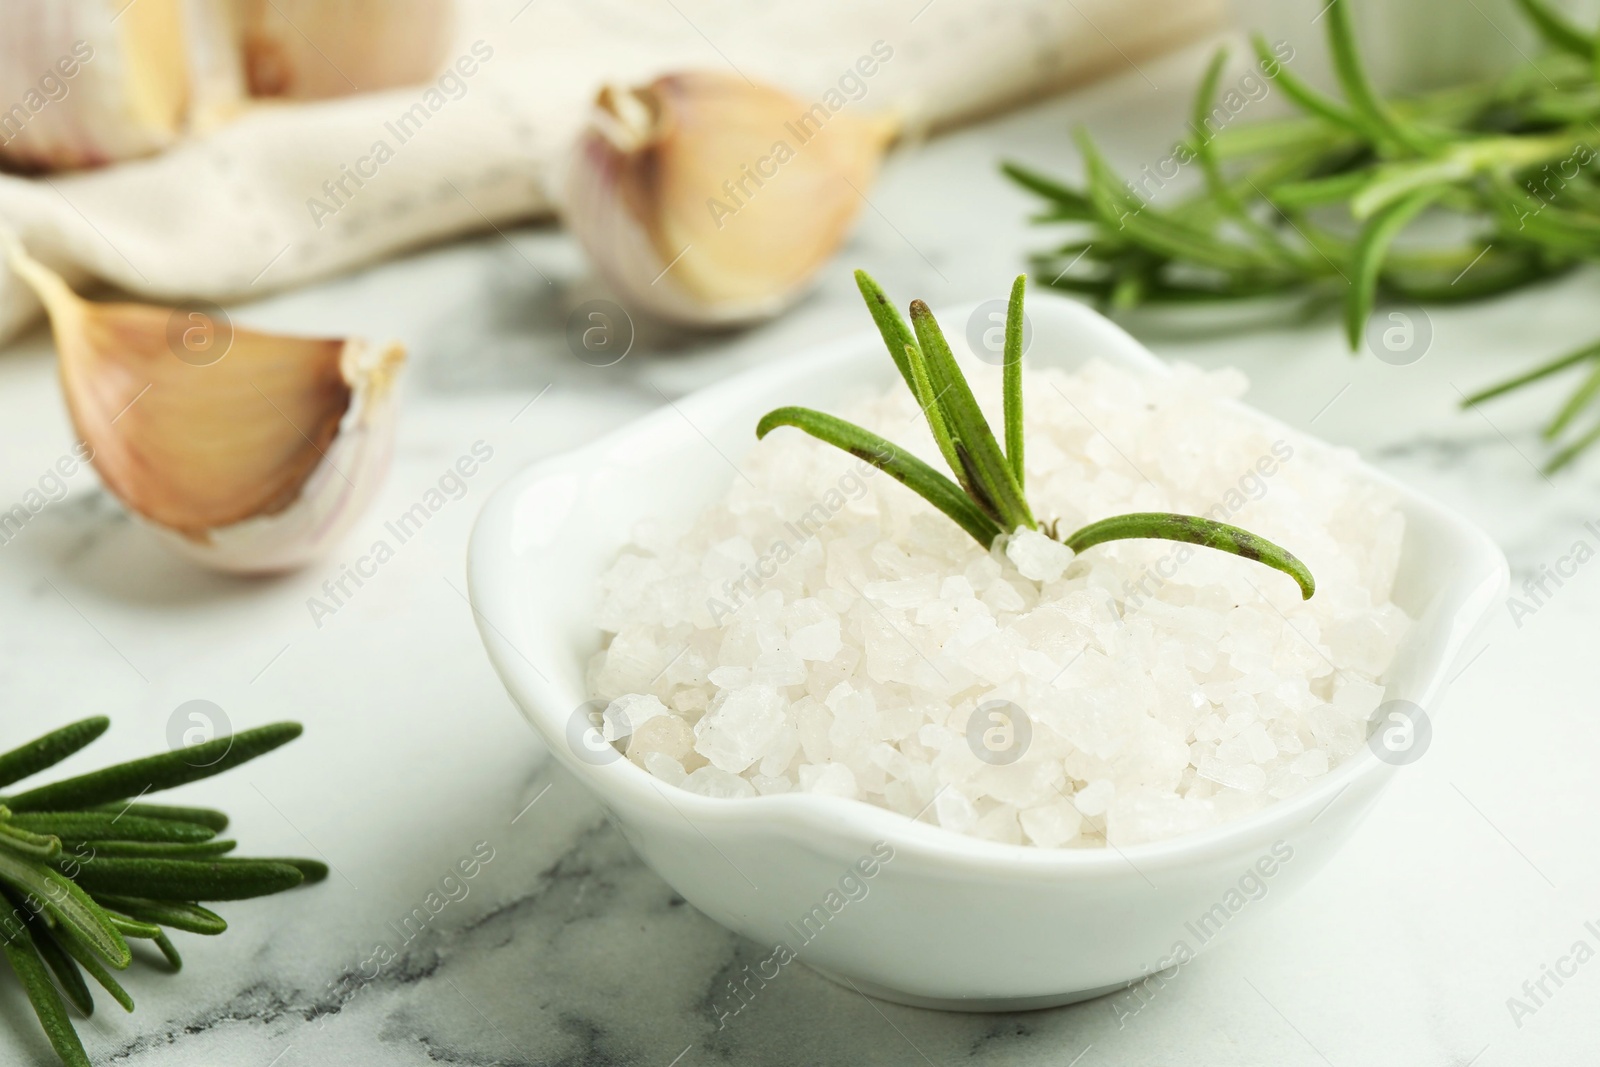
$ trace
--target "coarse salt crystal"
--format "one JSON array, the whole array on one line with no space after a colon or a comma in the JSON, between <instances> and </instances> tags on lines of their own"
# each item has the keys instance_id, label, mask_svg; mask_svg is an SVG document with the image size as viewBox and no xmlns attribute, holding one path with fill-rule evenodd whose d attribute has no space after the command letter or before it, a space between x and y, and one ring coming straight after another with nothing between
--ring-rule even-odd
<instances>
[{"instance_id":1,"label":"coarse salt crystal","mask_svg":"<svg viewBox=\"0 0 1600 1067\"><path fill-rule=\"evenodd\" d=\"M602 713L602 735L605 740L612 741L627 737L637 730L646 722L655 717L669 714L668 710L656 696L648 694L625 694L610 703Z\"/></svg>"},{"instance_id":2,"label":"coarse salt crystal","mask_svg":"<svg viewBox=\"0 0 1600 1067\"><path fill-rule=\"evenodd\" d=\"M830 617L795 630L791 638L791 648L801 659L811 661L829 661L835 657L842 646L840 625L837 617Z\"/></svg>"},{"instance_id":3,"label":"coarse salt crystal","mask_svg":"<svg viewBox=\"0 0 1600 1067\"><path fill-rule=\"evenodd\" d=\"M1257 763L1267 763L1277 755L1277 747L1268 735L1264 726L1259 723L1253 723L1245 728L1239 736L1245 743L1250 759Z\"/></svg>"},{"instance_id":4,"label":"coarse salt crystal","mask_svg":"<svg viewBox=\"0 0 1600 1067\"><path fill-rule=\"evenodd\" d=\"M1083 820L1079 811L1065 800L1025 809L1020 814L1020 823L1023 831L1034 844L1048 848L1058 847L1077 836Z\"/></svg>"},{"instance_id":5,"label":"coarse salt crystal","mask_svg":"<svg viewBox=\"0 0 1600 1067\"><path fill-rule=\"evenodd\" d=\"M1294 774L1304 778L1316 777L1326 773L1330 767L1327 752L1321 749L1313 749L1304 753L1291 762L1289 769Z\"/></svg>"},{"instance_id":6,"label":"coarse salt crystal","mask_svg":"<svg viewBox=\"0 0 1600 1067\"><path fill-rule=\"evenodd\" d=\"M652 751L644 754L641 761L645 770L655 777L672 785L682 785L686 777L685 770L677 760L660 752Z\"/></svg>"},{"instance_id":7,"label":"coarse salt crystal","mask_svg":"<svg viewBox=\"0 0 1600 1067\"><path fill-rule=\"evenodd\" d=\"M755 788L749 781L737 775L718 769L712 765L700 768L686 776L681 783L683 788L710 797L733 799L755 796Z\"/></svg>"},{"instance_id":8,"label":"coarse salt crystal","mask_svg":"<svg viewBox=\"0 0 1600 1067\"><path fill-rule=\"evenodd\" d=\"M1204 759L1196 770L1200 776L1224 786L1246 792L1258 792L1266 785L1266 772L1258 765L1246 763L1230 763L1218 758Z\"/></svg>"},{"instance_id":9,"label":"coarse salt crystal","mask_svg":"<svg viewBox=\"0 0 1600 1067\"><path fill-rule=\"evenodd\" d=\"M974 598L974 590L970 581L963 575L954 575L944 579L940 586L939 597L943 600L964 600Z\"/></svg>"},{"instance_id":10,"label":"coarse salt crystal","mask_svg":"<svg viewBox=\"0 0 1600 1067\"><path fill-rule=\"evenodd\" d=\"M695 727L696 740L695 749L717 768L734 773L741 772L757 761L779 739L787 723L785 698L770 686L753 685L743 689L730 691Z\"/></svg>"},{"instance_id":11,"label":"coarse salt crystal","mask_svg":"<svg viewBox=\"0 0 1600 1067\"><path fill-rule=\"evenodd\" d=\"M1099 816L1105 813L1116 790L1115 782L1103 779L1089 783L1072 798L1077 810L1085 816Z\"/></svg>"},{"instance_id":12,"label":"coarse salt crystal","mask_svg":"<svg viewBox=\"0 0 1600 1067\"><path fill-rule=\"evenodd\" d=\"M858 794L856 777L849 767L839 763L830 763L820 766L806 764L799 768L800 788L808 792L854 799Z\"/></svg>"},{"instance_id":13,"label":"coarse salt crystal","mask_svg":"<svg viewBox=\"0 0 1600 1067\"><path fill-rule=\"evenodd\" d=\"M1006 543L1005 553L1023 576L1035 581L1053 582L1059 579L1071 563L1075 555L1070 548L1038 531L1021 528L1012 534Z\"/></svg>"},{"instance_id":14,"label":"coarse salt crystal","mask_svg":"<svg viewBox=\"0 0 1600 1067\"><path fill-rule=\"evenodd\" d=\"M961 832L970 831L978 822L978 814L971 800L959 789L952 787L946 787L933 802L934 812L941 826Z\"/></svg>"}]
</instances>

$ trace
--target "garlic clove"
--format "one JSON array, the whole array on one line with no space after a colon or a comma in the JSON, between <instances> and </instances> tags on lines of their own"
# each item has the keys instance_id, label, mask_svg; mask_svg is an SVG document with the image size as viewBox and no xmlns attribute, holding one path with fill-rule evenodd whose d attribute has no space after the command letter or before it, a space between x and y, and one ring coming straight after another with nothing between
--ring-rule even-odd
<instances>
[{"instance_id":1,"label":"garlic clove","mask_svg":"<svg viewBox=\"0 0 1600 1067\"><path fill-rule=\"evenodd\" d=\"M605 278L630 303L668 319L698 325L736 324L771 316L792 302L844 239L896 128L892 121L806 103L782 91L721 73L689 72L660 77L643 88L603 88L576 146L566 184L566 221Z\"/></svg>"},{"instance_id":2,"label":"garlic clove","mask_svg":"<svg viewBox=\"0 0 1600 1067\"><path fill-rule=\"evenodd\" d=\"M142 304L88 302L9 238L9 262L45 302L56 338L62 383L71 417L106 487L133 512L152 523L180 551L206 566L233 572L274 572L302 566L331 546L359 516L387 469L392 447L395 382L405 357L400 344L373 347L358 339L291 338L231 326L209 315Z\"/></svg>"},{"instance_id":3,"label":"garlic clove","mask_svg":"<svg viewBox=\"0 0 1600 1067\"><path fill-rule=\"evenodd\" d=\"M230 113L242 95L242 79L236 57L237 44L226 0L75 0L8 0L6 33L0 39L0 123L0 159L16 170L45 171L95 166L154 153L176 142L190 127L195 113L203 111L210 121Z\"/></svg>"},{"instance_id":4,"label":"garlic clove","mask_svg":"<svg viewBox=\"0 0 1600 1067\"><path fill-rule=\"evenodd\" d=\"M185 34L189 78L187 130L190 135L207 133L239 116L248 105L238 4L238 0L185 0Z\"/></svg>"},{"instance_id":5,"label":"garlic clove","mask_svg":"<svg viewBox=\"0 0 1600 1067\"><path fill-rule=\"evenodd\" d=\"M454 0L239 0L244 62L250 93L259 96L317 100L422 83L440 72L453 36L455 16Z\"/></svg>"}]
</instances>

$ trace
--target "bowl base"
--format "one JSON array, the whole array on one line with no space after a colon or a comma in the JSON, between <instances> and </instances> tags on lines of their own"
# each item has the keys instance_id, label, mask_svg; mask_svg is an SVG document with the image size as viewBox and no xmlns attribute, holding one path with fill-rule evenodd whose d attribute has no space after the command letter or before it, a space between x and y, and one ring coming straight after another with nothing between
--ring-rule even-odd
<instances>
[{"instance_id":1,"label":"bowl base","mask_svg":"<svg viewBox=\"0 0 1600 1067\"><path fill-rule=\"evenodd\" d=\"M889 1002L923 1009L975 1013L1004 1013L1037 1010L1064 1006L1095 998L1126 988L1131 983L1119 982L1093 989L1035 996L951 998L931 997L899 991L866 980L854 979L808 964L809 968L835 984Z\"/></svg>"}]
</instances>

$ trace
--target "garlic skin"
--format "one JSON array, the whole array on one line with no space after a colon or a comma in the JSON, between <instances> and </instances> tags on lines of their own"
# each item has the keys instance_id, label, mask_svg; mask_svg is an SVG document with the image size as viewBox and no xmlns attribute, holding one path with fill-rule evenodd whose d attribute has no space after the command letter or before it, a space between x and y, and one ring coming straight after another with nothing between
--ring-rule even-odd
<instances>
[{"instance_id":1,"label":"garlic skin","mask_svg":"<svg viewBox=\"0 0 1600 1067\"><path fill-rule=\"evenodd\" d=\"M238 0L244 68L251 95L305 100L329 98L418 84L440 73L454 36L456 17L454 0Z\"/></svg>"},{"instance_id":2,"label":"garlic skin","mask_svg":"<svg viewBox=\"0 0 1600 1067\"><path fill-rule=\"evenodd\" d=\"M566 181L564 218L597 267L628 305L676 322L706 326L734 325L770 317L791 304L848 233L896 127L890 119L857 116L846 109L806 121L817 107L776 89L715 71L670 74L637 89L606 87L598 94L590 121L578 138Z\"/></svg>"},{"instance_id":3,"label":"garlic skin","mask_svg":"<svg viewBox=\"0 0 1600 1067\"><path fill-rule=\"evenodd\" d=\"M332 546L359 516L386 473L392 451L395 383L405 357L399 344L375 347L357 339L293 338L236 328L199 314L144 304L88 302L80 298L53 272L29 257L13 239L5 237L10 264L36 291L48 310L59 353L62 384L73 422L107 488L181 553L214 570L266 574L302 567Z\"/></svg>"},{"instance_id":4,"label":"garlic skin","mask_svg":"<svg viewBox=\"0 0 1600 1067\"><path fill-rule=\"evenodd\" d=\"M173 144L190 129L213 125L235 114L244 94L229 0L16 0L7 0L6 33L0 36L0 109L0 158L12 169L33 172L92 167L153 154Z\"/></svg>"}]
</instances>

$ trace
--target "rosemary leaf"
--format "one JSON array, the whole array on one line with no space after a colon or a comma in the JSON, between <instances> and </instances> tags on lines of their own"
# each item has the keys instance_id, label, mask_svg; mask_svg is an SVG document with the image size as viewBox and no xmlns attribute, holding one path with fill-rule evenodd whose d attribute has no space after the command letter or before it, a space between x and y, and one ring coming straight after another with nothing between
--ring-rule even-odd
<instances>
[{"instance_id":1,"label":"rosemary leaf","mask_svg":"<svg viewBox=\"0 0 1600 1067\"><path fill-rule=\"evenodd\" d=\"M1353 112L1311 88L1287 70L1272 51L1265 37L1257 33L1250 38L1253 48L1263 69L1290 99L1307 111L1328 122L1364 136L1369 135L1371 131Z\"/></svg>"},{"instance_id":2,"label":"rosemary leaf","mask_svg":"<svg viewBox=\"0 0 1600 1067\"><path fill-rule=\"evenodd\" d=\"M1382 280L1384 287L1403 297L1420 302L1454 303L1475 300L1525 286L1532 281L1553 277L1572 269L1574 262L1554 260L1526 249L1508 249L1503 252L1498 248L1491 248L1465 276L1447 274L1430 278L1410 270L1406 264L1407 257L1392 252Z\"/></svg>"},{"instance_id":3,"label":"rosemary leaf","mask_svg":"<svg viewBox=\"0 0 1600 1067\"><path fill-rule=\"evenodd\" d=\"M1547 138L1511 137L1486 138L1454 145L1428 159L1387 164L1379 167L1365 187L1351 199L1350 208L1354 218L1364 219L1410 192L1429 187L1464 182L1485 171L1519 169L1557 160L1572 153L1576 147L1571 136L1559 134Z\"/></svg>"},{"instance_id":4,"label":"rosemary leaf","mask_svg":"<svg viewBox=\"0 0 1600 1067\"><path fill-rule=\"evenodd\" d=\"M1219 48L1208 66L1194 99L1190 123L1193 136L1192 147L1211 195L1219 206L1276 258L1293 266L1297 258L1284 245L1277 234L1261 222L1245 207L1224 176L1212 148L1212 135L1208 123L1211 118L1219 81L1229 54L1227 48Z\"/></svg>"},{"instance_id":5,"label":"rosemary leaf","mask_svg":"<svg viewBox=\"0 0 1600 1067\"><path fill-rule=\"evenodd\" d=\"M85 1017L92 1016L94 1008L93 998L78 966L66 950L52 935L43 922L33 919L25 924L37 953L55 975L58 986L69 1002ZM15 916L18 902L7 896Z\"/></svg>"},{"instance_id":6,"label":"rosemary leaf","mask_svg":"<svg viewBox=\"0 0 1600 1067\"><path fill-rule=\"evenodd\" d=\"M252 857L248 859L233 857L222 861L235 863L252 862L268 862L292 867L299 871L306 885L319 883L325 880L330 872L329 865L321 861L300 857L266 857L260 858Z\"/></svg>"},{"instance_id":7,"label":"rosemary leaf","mask_svg":"<svg viewBox=\"0 0 1600 1067\"><path fill-rule=\"evenodd\" d=\"M137 803L116 803L93 806L89 810L109 812L113 814L138 816L143 818L162 819L178 822L195 823L205 826L219 834L229 826L229 818L225 813L212 809L188 806L160 805Z\"/></svg>"},{"instance_id":8,"label":"rosemary leaf","mask_svg":"<svg viewBox=\"0 0 1600 1067\"><path fill-rule=\"evenodd\" d=\"M929 380L925 364L913 333L875 280L863 270L856 270L855 275L858 286L880 333L907 385L922 411L932 434L946 461L954 470L957 460L953 440Z\"/></svg>"},{"instance_id":9,"label":"rosemary leaf","mask_svg":"<svg viewBox=\"0 0 1600 1067\"><path fill-rule=\"evenodd\" d=\"M46 860L52 859L60 854L62 847L61 839L53 836L30 832L7 821L0 821L0 843L14 851Z\"/></svg>"},{"instance_id":10,"label":"rosemary leaf","mask_svg":"<svg viewBox=\"0 0 1600 1067\"><path fill-rule=\"evenodd\" d=\"M1095 545L1115 540L1151 538L1195 544L1225 552L1258 562L1289 575L1296 581L1304 599L1310 599L1315 591L1315 582L1310 572L1300 560L1281 546L1241 528L1201 517L1169 513L1133 513L1113 517L1086 525L1063 540L1077 554Z\"/></svg>"},{"instance_id":11,"label":"rosemary leaf","mask_svg":"<svg viewBox=\"0 0 1600 1067\"><path fill-rule=\"evenodd\" d=\"M0 880L23 897L34 910L42 910L70 928L116 969L126 968L131 959L126 943L104 910L74 881L39 862L0 849Z\"/></svg>"},{"instance_id":12,"label":"rosemary leaf","mask_svg":"<svg viewBox=\"0 0 1600 1067\"><path fill-rule=\"evenodd\" d=\"M1268 266L1259 255L1243 247L1220 240L1205 232L1179 222L1134 196L1115 176L1086 132L1079 130L1075 135L1084 158L1089 182L1090 198L1106 227L1126 232L1135 239L1159 252L1174 258L1190 260L1222 270L1246 272L1267 270Z\"/></svg>"},{"instance_id":13,"label":"rosemary leaf","mask_svg":"<svg viewBox=\"0 0 1600 1067\"><path fill-rule=\"evenodd\" d=\"M1006 443L1005 452L1020 493L1025 493L1022 365L1025 322L1023 306L1027 275L1019 275L1014 281L1008 305L1005 334L1003 374L1003 396Z\"/></svg>"},{"instance_id":14,"label":"rosemary leaf","mask_svg":"<svg viewBox=\"0 0 1600 1067\"><path fill-rule=\"evenodd\" d=\"M1515 0L1549 45L1586 60L1591 59L1595 49L1594 39L1576 28L1563 16L1540 0Z\"/></svg>"},{"instance_id":15,"label":"rosemary leaf","mask_svg":"<svg viewBox=\"0 0 1600 1067\"><path fill-rule=\"evenodd\" d=\"M90 1061L73 1027L64 1004L51 979L46 964L30 936L8 914L0 918L0 933L4 938L3 948L7 960L23 986L39 1022L58 1057L69 1067L91 1067Z\"/></svg>"},{"instance_id":16,"label":"rosemary leaf","mask_svg":"<svg viewBox=\"0 0 1600 1067\"><path fill-rule=\"evenodd\" d=\"M1436 187L1418 190L1378 212L1365 226L1357 243L1350 294L1347 299L1345 323L1348 343L1353 351L1359 347L1364 325L1373 307L1384 257L1390 244L1402 229L1440 194L1440 189Z\"/></svg>"},{"instance_id":17,"label":"rosemary leaf","mask_svg":"<svg viewBox=\"0 0 1600 1067\"><path fill-rule=\"evenodd\" d=\"M200 861L147 858L110 858L94 858L82 864L76 876L77 883L87 890L173 901L223 901L244 899L276 893L299 885L306 879L300 869L283 862L222 858Z\"/></svg>"},{"instance_id":18,"label":"rosemary leaf","mask_svg":"<svg viewBox=\"0 0 1600 1067\"><path fill-rule=\"evenodd\" d=\"M1281 207L1294 208L1305 208L1348 201L1373 181L1372 175L1365 171L1352 171L1346 173L1307 180L1286 182L1270 187L1269 194L1273 202Z\"/></svg>"},{"instance_id":19,"label":"rosemary leaf","mask_svg":"<svg viewBox=\"0 0 1600 1067\"><path fill-rule=\"evenodd\" d=\"M94 1004L92 995L79 967L67 952L39 925L31 923L29 929L35 951L54 974L60 991L78 1012L85 1017L93 1016Z\"/></svg>"},{"instance_id":20,"label":"rosemary leaf","mask_svg":"<svg viewBox=\"0 0 1600 1067\"><path fill-rule=\"evenodd\" d=\"M105 840L90 840L74 843L75 850L100 857L201 858L220 856L231 852L238 846L236 841L224 839L216 839L207 841L178 843L151 841Z\"/></svg>"},{"instance_id":21,"label":"rosemary leaf","mask_svg":"<svg viewBox=\"0 0 1600 1067\"><path fill-rule=\"evenodd\" d=\"M1546 474L1556 473L1568 465L1597 441L1600 441L1600 425L1599 423L1570 444L1553 455L1543 469Z\"/></svg>"},{"instance_id":22,"label":"rosemary leaf","mask_svg":"<svg viewBox=\"0 0 1600 1067\"><path fill-rule=\"evenodd\" d=\"M52 766L96 740L109 727L109 718L96 715L65 726L0 755L0 789Z\"/></svg>"},{"instance_id":23,"label":"rosemary leaf","mask_svg":"<svg viewBox=\"0 0 1600 1067\"><path fill-rule=\"evenodd\" d=\"M848 422L807 408L785 407L770 412L761 419L756 430L758 440L779 426L792 426L866 461L908 487L950 518L986 547L1002 532L995 520L986 515L962 489L925 463L882 438Z\"/></svg>"},{"instance_id":24,"label":"rosemary leaf","mask_svg":"<svg viewBox=\"0 0 1600 1067\"><path fill-rule=\"evenodd\" d=\"M1035 528L1035 522L1010 467L932 313L924 302L916 300L911 303L911 322L927 365L932 386L937 390L936 404L942 411L953 436L960 466L970 480L978 484L1000 518L1006 533L1018 527Z\"/></svg>"},{"instance_id":25,"label":"rosemary leaf","mask_svg":"<svg viewBox=\"0 0 1600 1067\"><path fill-rule=\"evenodd\" d=\"M997 522L1000 518L981 491L980 487L970 483L967 474L960 465L959 453L949 425L933 388L926 361L919 349L913 345L906 345L904 351L915 385L913 393L938 449L964 490Z\"/></svg>"},{"instance_id":26,"label":"rosemary leaf","mask_svg":"<svg viewBox=\"0 0 1600 1067\"><path fill-rule=\"evenodd\" d=\"M210 828L199 824L129 815L121 816L95 811L36 811L15 813L10 821L12 826L39 834L48 834L69 841L83 841L93 839L174 843L205 842L216 836Z\"/></svg>"},{"instance_id":27,"label":"rosemary leaf","mask_svg":"<svg viewBox=\"0 0 1600 1067\"><path fill-rule=\"evenodd\" d=\"M1001 166L1002 171L1020 185L1056 203L1056 210L1062 218L1087 221L1095 218L1095 209L1085 197L1068 187L1022 165L1011 161L1002 161Z\"/></svg>"},{"instance_id":28,"label":"rosemary leaf","mask_svg":"<svg viewBox=\"0 0 1600 1067\"><path fill-rule=\"evenodd\" d=\"M181 955L166 933L158 930L157 936L153 939L155 944L165 957L173 972L181 971L183 964Z\"/></svg>"},{"instance_id":29,"label":"rosemary leaf","mask_svg":"<svg viewBox=\"0 0 1600 1067\"><path fill-rule=\"evenodd\" d=\"M1327 35L1337 77L1352 110L1363 122L1398 144L1414 152L1425 154L1431 147L1430 141L1397 118L1372 87L1361 65L1349 16L1349 0L1331 0L1327 9Z\"/></svg>"},{"instance_id":30,"label":"rosemary leaf","mask_svg":"<svg viewBox=\"0 0 1600 1067\"><path fill-rule=\"evenodd\" d=\"M1135 267L1122 275L1112 286L1106 302L1111 311L1126 311L1138 306L1146 301L1149 292L1151 279L1149 271Z\"/></svg>"},{"instance_id":31,"label":"rosemary leaf","mask_svg":"<svg viewBox=\"0 0 1600 1067\"><path fill-rule=\"evenodd\" d=\"M287 743L300 735L302 728L297 722L283 722L237 733L183 749L120 764L40 787L10 798L7 803L15 811L55 810L87 807L177 786L219 774Z\"/></svg>"},{"instance_id":32,"label":"rosemary leaf","mask_svg":"<svg viewBox=\"0 0 1600 1067\"><path fill-rule=\"evenodd\" d=\"M1556 439L1583 410L1591 405L1600 394L1600 363L1597 363L1574 391L1552 421L1543 429L1543 436L1547 441Z\"/></svg>"},{"instance_id":33,"label":"rosemary leaf","mask_svg":"<svg viewBox=\"0 0 1600 1067\"><path fill-rule=\"evenodd\" d=\"M99 898L103 904L135 919L192 933L209 936L221 935L227 928L227 923L221 916L195 903L179 901L165 901L100 893Z\"/></svg>"},{"instance_id":34,"label":"rosemary leaf","mask_svg":"<svg viewBox=\"0 0 1600 1067\"><path fill-rule=\"evenodd\" d=\"M160 926L134 919L109 908L107 912L113 924L125 938L154 939L160 932Z\"/></svg>"},{"instance_id":35,"label":"rosemary leaf","mask_svg":"<svg viewBox=\"0 0 1600 1067\"><path fill-rule=\"evenodd\" d=\"M919 394L908 360L906 349L916 347L916 338L897 310L877 282L864 269L854 272L857 285L891 356L907 385L920 404L925 404L924 398Z\"/></svg>"},{"instance_id":36,"label":"rosemary leaf","mask_svg":"<svg viewBox=\"0 0 1600 1067\"><path fill-rule=\"evenodd\" d=\"M1593 258L1600 250L1600 221L1592 215L1586 215L1559 207L1547 205L1525 213L1517 222L1518 229L1541 244L1575 256ZM1529 198L1518 196L1525 204Z\"/></svg>"},{"instance_id":37,"label":"rosemary leaf","mask_svg":"<svg viewBox=\"0 0 1600 1067\"><path fill-rule=\"evenodd\" d=\"M1515 377L1465 397L1461 406L1465 408L1484 402L1565 370L1570 367L1600 357L1600 341L1596 341Z\"/></svg>"},{"instance_id":38,"label":"rosemary leaf","mask_svg":"<svg viewBox=\"0 0 1600 1067\"><path fill-rule=\"evenodd\" d=\"M182 964L181 957L161 927L153 923L138 920L113 910L108 912L125 936L143 939L152 941L167 960L173 971L181 970Z\"/></svg>"},{"instance_id":39,"label":"rosemary leaf","mask_svg":"<svg viewBox=\"0 0 1600 1067\"><path fill-rule=\"evenodd\" d=\"M80 967L95 979L97 983L109 993L126 1012L133 1012L135 1005L131 997L89 947L66 930L57 930L58 942Z\"/></svg>"}]
</instances>

